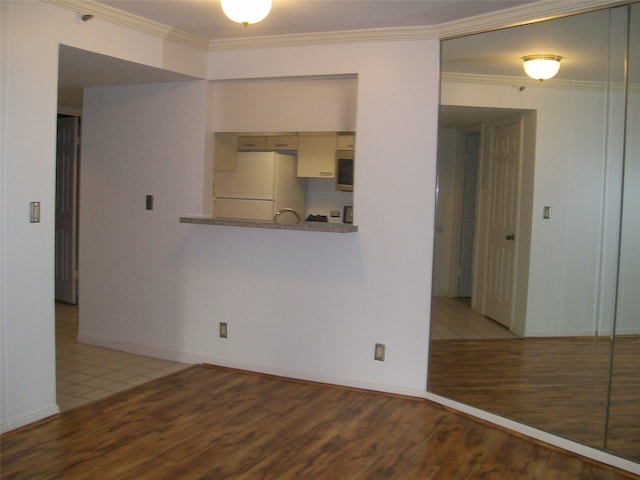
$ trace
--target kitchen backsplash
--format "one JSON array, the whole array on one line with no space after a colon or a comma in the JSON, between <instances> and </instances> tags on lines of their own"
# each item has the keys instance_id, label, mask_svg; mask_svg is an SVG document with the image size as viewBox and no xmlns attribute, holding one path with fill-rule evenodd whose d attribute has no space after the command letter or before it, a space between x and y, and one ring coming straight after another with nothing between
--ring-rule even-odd
<instances>
[{"instance_id":1,"label":"kitchen backsplash","mask_svg":"<svg viewBox=\"0 0 640 480\"><path fill-rule=\"evenodd\" d=\"M305 219L308 215L327 215L329 223L341 223L344 219L342 218L344 206L353 206L353 192L349 192L339 191L335 189L335 179L307 178L306 205ZM340 211L340 217L336 218L331 216L331 211Z\"/></svg>"}]
</instances>

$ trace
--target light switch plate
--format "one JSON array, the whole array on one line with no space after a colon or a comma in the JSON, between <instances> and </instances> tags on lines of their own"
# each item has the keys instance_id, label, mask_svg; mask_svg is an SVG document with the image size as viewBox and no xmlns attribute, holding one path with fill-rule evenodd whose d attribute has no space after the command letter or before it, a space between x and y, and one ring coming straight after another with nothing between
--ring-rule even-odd
<instances>
[{"instance_id":1,"label":"light switch plate","mask_svg":"<svg viewBox=\"0 0 640 480\"><path fill-rule=\"evenodd\" d=\"M225 322L220 322L219 327L219 334L220 338L228 338L228 324Z\"/></svg>"},{"instance_id":2,"label":"light switch plate","mask_svg":"<svg viewBox=\"0 0 640 480\"><path fill-rule=\"evenodd\" d=\"M40 223L40 202L30 202L30 223Z\"/></svg>"}]
</instances>

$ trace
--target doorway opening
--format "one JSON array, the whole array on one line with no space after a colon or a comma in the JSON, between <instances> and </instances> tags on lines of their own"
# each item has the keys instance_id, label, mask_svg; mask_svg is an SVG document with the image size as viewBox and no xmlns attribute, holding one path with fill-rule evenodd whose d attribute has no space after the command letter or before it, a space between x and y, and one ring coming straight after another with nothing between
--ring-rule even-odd
<instances>
[{"instance_id":1,"label":"doorway opening","mask_svg":"<svg viewBox=\"0 0 640 480\"><path fill-rule=\"evenodd\" d=\"M535 151L535 111L451 106L442 105L438 156L438 197L437 202L433 300L436 304L440 297L464 300L460 304L481 317L489 317L518 336L523 336L526 324L526 292L532 211L533 162ZM495 304L500 306L504 315L496 315Z\"/></svg>"},{"instance_id":2,"label":"doorway opening","mask_svg":"<svg viewBox=\"0 0 640 480\"><path fill-rule=\"evenodd\" d=\"M55 235L55 300L74 305L78 304L78 223L80 148L80 116L57 115L56 167Z\"/></svg>"},{"instance_id":3,"label":"doorway opening","mask_svg":"<svg viewBox=\"0 0 640 480\"><path fill-rule=\"evenodd\" d=\"M80 251L79 246L81 233L91 229L91 225L80 225L79 216L81 195L80 148L82 108L84 87L96 87L95 83L98 79L101 86L122 84L124 79L135 83L143 77L144 83L181 78L185 76L162 70L147 68L129 62L66 46L60 44L59 53L58 102L59 122L56 168L55 299L56 400L61 412L88 403L185 368L189 365L132 354L76 342L79 332L82 297L81 288L82 280L79 276ZM92 267L83 264L83 269Z\"/></svg>"},{"instance_id":4,"label":"doorway opening","mask_svg":"<svg viewBox=\"0 0 640 480\"><path fill-rule=\"evenodd\" d=\"M183 364L131 354L77 342L79 327L79 277L78 272L79 254L80 150L80 116L59 115L56 155L56 215L55 238L55 280L56 400L61 411L69 410L188 367Z\"/></svg>"},{"instance_id":5,"label":"doorway opening","mask_svg":"<svg viewBox=\"0 0 640 480\"><path fill-rule=\"evenodd\" d=\"M462 185L459 230L459 245L455 287L455 296L460 298L471 299L473 291L473 262L474 242L476 223L476 203L478 172L480 160L481 134L479 127L470 131L461 133L463 148L461 162L462 177L460 181Z\"/></svg>"}]
</instances>

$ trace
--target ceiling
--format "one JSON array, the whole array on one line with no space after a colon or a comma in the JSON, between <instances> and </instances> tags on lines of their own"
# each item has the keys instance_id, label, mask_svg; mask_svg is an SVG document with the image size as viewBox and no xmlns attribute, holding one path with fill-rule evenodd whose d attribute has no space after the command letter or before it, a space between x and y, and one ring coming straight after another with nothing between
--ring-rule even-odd
<instances>
[{"instance_id":1,"label":"ceiling","mask_svg":"<svg viewBox=\"0 0 640 480\"><path fill-rule=\"evenodd\" d=\"M59 46L58 92L59 111L75 114L82 106L83 89L89 87L100 87L120 85L130 85L181 81L194 79L193 77L108 56L64 45Z\"/></svg>"},{"instance_id":2,"label":"ceiling","mask_svg":"<svg viewBox=\"0 0 640 480\"><path fill-rule=\"evenodd\" d=\"M522 76L524 81L521 57L540 52L562 56L561 69L554 80L590 82L602 82L607 80L607 66L610 56L610 30L623 29L615 25L610 26L610 16L608 10L600 10L578 15L574 15L540 22L450 39L443 42L442 51L442 68L443 72L508 77Z\"/></svg>"},{"instance_id":3,"label":"ceiling","mask_svg":"<svg viewBox=\"0 0 640 480\"><path fill-rule=\"evenodd\" d=\"M193 77L174 72L140 64L63 45L59 46L59 86L70 88L107 86L131 84L140 84L179 81L193 79Z\"/></svg>"},{"instance_id":4,"label":"ceiling","mask_svg":"<svg viewBox=\"0 0 640 480\"><path fill-rule=\"evenodd\" d=\"M453 129L477 125L483 122L493 121L505 118L519 112L525 112L528 110L521 110L501 108L475 107L463 106L441 105L439 109L439 126L442 128L449 128Z\"/></svg>"},{"instance_id":5,"label":"ceiling","mask_svg":"<svg viewBox=\"0 0 640 480\"><path fill-rule=\"evenodd\" d=\"M107 10L115 9L212 41L239 40L250 37L264 37L373 29L436 26L451 22L459 22L472 17L508 9L512 11L550 3L544 0L274 0L271 12L263 22L245 27L230 20L223 14L218 0L101 0L93 3L107 6ZM442 51L442 72L452 74L495 75L527 81L522 71L521 56L534 53L555 53L563 57L561 70L556 79L567 81L601 81L608 57L608 15L606 10L578 16L568 17L444 40ZM60 47L60 97L67 97L66 104L71 105L80 101L82 87L163 82L186 80L187 76L69 47Z\"/></svg>"},{"instance_id":6,"label":"ceiling","mask_svg":"<svg viewBox=\"0 0 640 480\"><path fill-rule=\"evenodd\" d=\"M164 25L210 41L221 40L240 40L244 38L266 37L373 29L432 26L507 9L511 9L534 3L539 0L294 0L274 0L270 15L262 22L246 27L231 21L222 12L219 0L101 0L82 4L87 5L95 4L107 7L107 13L115 15L120 12ZM82 88L126 84L139 84L185 80L190 77L70 47L60 46L59 95L62 105L77 106L81 104Z\"/></svg>"},{"instance_id":7,"label":"ceiling","mask_svg":"<svg viewBox=\"0 0 640 480\"><path fill-rule=\"evenodd\" d=\"M219 0L98 0L99 3L211 40L236 39L261 36L304 34L370 29L427 26L432 26L533 3L539 0L274 0L270 14L262 22L245 27L228 19L222 12Z\"/></svg>"}]
</instances>

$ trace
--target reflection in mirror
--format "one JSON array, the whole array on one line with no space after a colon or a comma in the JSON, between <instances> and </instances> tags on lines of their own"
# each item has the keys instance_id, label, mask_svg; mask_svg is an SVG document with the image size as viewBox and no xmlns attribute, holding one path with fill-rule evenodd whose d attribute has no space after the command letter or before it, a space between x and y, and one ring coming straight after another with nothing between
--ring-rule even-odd
<instances>
[{"instance_id":1,"label":"reflection in mirror","mask_svg":"<svg viewBox=\"0 0 640 480\"><path fill-rule=\"evenodd\" d=\"M634 59L629 60L631 85L625 89L627 30L631 27L631 50L638 54L638 5L630 5L443 41L442 49L441 105L438 156L438 198L436 215L431 339L428 388L431 392L615 454L640 461L640 347L639 258L638 139L624 130L638 132L638 80L632 78ZM560 72L552 80L534 81L524 75L520 58L537 52L562 56ZM618 269L618 253L622 254L623 268Z\"/></svg>"},{"instance_id":2,"label":"reflection in mirror","mask_svg":"<svg viewBox=\"0 0 640 480\"><path fill-rule=\"evenodd\" d=\"M630 6L628 58L627 67L628 71L626 113L626 128L623 179L624 177L620 253L616 321L613 347L610 402L607 421L606 449L636 460L640 459L640 339L638 333L640 318L640 161L640 69L640 2Z\"/></svg>"}]
</instances>

